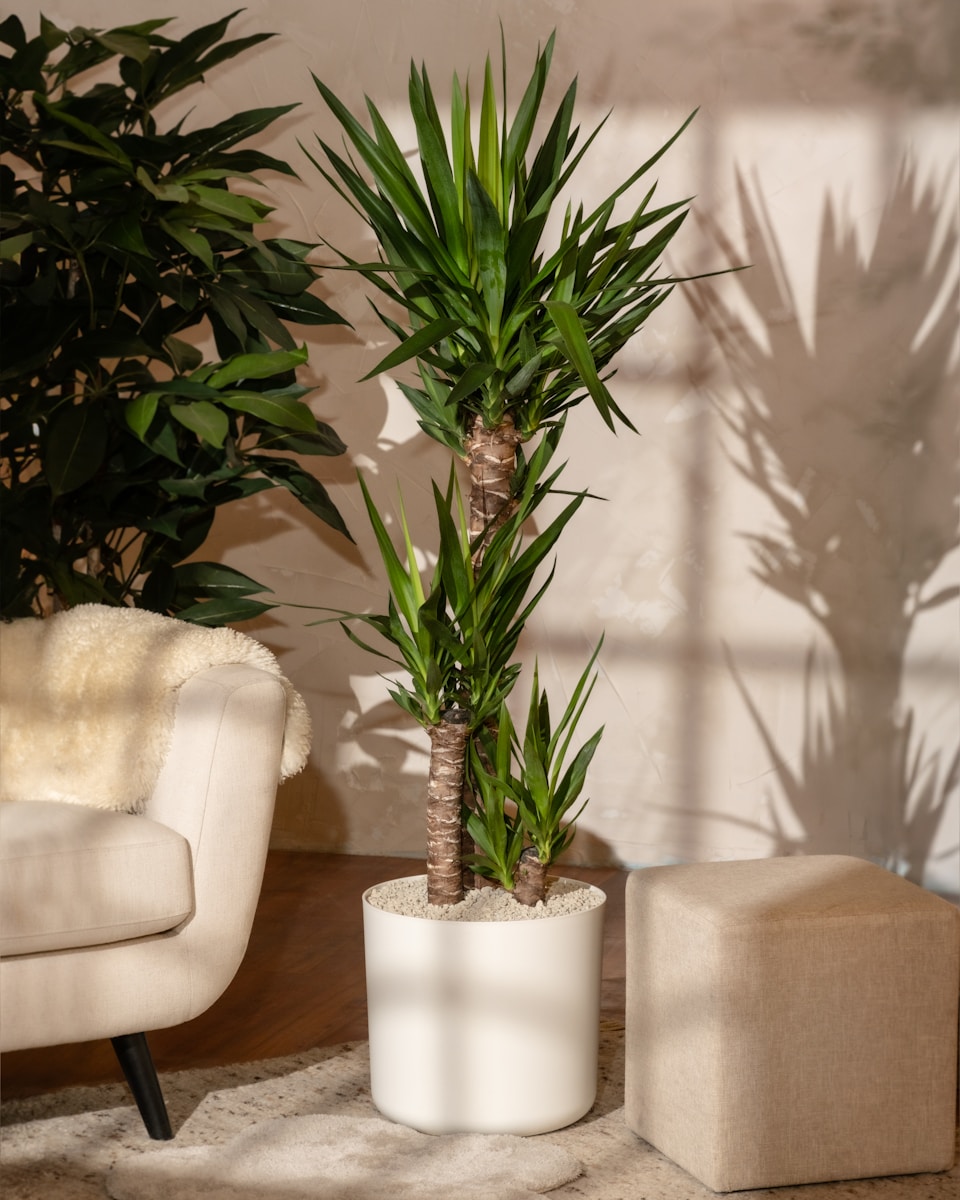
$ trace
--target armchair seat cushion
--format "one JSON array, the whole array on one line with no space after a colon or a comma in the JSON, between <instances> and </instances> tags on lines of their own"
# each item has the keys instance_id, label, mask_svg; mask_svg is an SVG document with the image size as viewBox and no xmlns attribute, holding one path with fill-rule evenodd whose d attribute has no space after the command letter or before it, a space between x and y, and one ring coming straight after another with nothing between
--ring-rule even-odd
<instances>
[{"instance_id":1,"label":"armchair seat cushion","mask_svg":"<svg viewBox=\"0 0 960 1200\"><path fill-rule=\"evenodd\" d=\"M176 929L194 910L192 858L189 843L176 831L146 817L51 801L27 801L0 803L0 953L3 957L109 944Z\"/></svg>"}]
</instances>

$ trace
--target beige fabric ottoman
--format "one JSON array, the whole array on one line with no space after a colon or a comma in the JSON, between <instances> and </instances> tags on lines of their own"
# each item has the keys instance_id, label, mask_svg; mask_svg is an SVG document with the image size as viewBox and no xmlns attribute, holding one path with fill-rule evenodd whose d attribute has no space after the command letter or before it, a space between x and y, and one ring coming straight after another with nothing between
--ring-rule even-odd
<instances>
[{"instance_id":1,"label":"beige fabric ottoman","mask_svg":"<svg viewBox=\"0 0 960 1200\"><path fill-rule=\"evenodd\" d=\"M960 991L960 912L948 902L875 865L855 858L829 855L658 867L632 872L626 884L626 1050L625 1113L627 1126L716 1192L950 1169L954 1155L957 1087L958 995Z\"/></svg>"}]
</instances>

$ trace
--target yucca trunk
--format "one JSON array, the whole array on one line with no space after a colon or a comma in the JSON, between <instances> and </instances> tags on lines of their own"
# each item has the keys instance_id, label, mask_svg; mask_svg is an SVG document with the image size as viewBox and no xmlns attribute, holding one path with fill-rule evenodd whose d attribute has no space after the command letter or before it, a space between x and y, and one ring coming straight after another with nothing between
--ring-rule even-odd
<instances>
[{"instance_id":1,"label":"yucca trunk","mask_svg":"<svg viewBox=\"0 0 960 1200\"><path fill-rule=\"evenodd\" d=\"M455 904L463 899L461 811L466 753L470 729L466 720L454 720L446 717L430 728L431 748L427 793L427 871L428 903L440 905Z\"/></svg>"},{"instance_id":2,"label":"yucca trunk","mask_svg":"<svg viewBox=\"0 0 960 1200\"><path fill-rule=\"evenodd\" d=\"M546 898L546 881L547 865L541 861L535 847L529 846L523 852L517 867L514 894L517 901L528 906L534 906Z\"/></svg>"},{"instance_id":3,"label":"yucca trunk","mask_svg":"<svg viewBox=\"0 0 960 1200\"><path fill-rule=\"evenodd\" d=\"M516 429L512 417L507 413L500 424L492 428L485 427L481 416L476 416L465 444L465 456L470 475L469 530L471 540L483 536L473 556L474 571L478 571L482 563L484 550L498 529L509 518L514 506L511 496L511 488L516 469L516 448L522 439Z\"/></svg>"},{"instance_id":4,"label":"yucca trunk","mask_svg":"<svg viewBox=\"0 0 960 1200\"><path fill-rule=\"evenodd\" d=\"M427 793L427 861L428 901L432 904L454 904L463 899L464 886L470 887L473 873L463 866L464 857L475 849L464 828L462 819L466 756L469 743L469 724L446 718L430 729L431 751ZM486 546L512 511L511 487L516 468L516 447L522 440L508 414L498 427L486 428L480 415L475 418L464 446L466 461L470 472L469 531L471 540L481 539L473 555L474 572L480 571Z\"/></svg>"},{"instance_id":5,"label":"yucca trunk","mask_svg":"<svg viewBox=\"0 0 960 1200\"><path fill-rule=\"evenodd\" d=\"M511 491L516 468L516 448L522 439L517 432L512 417L506 413L503 422L492 428L487 428L479 415L474 418L470 433L465 443L466 459L470 476L469 511L469 533L471 542L481 539L472 556L473 571L477 573L482 565L485 549L496 532L509 517L514 507ZM463 865L464 890L486 885L490 882ZM463 826L461 836L463 857L477 853L478 848Z\"/></svg>"}]
</instances>

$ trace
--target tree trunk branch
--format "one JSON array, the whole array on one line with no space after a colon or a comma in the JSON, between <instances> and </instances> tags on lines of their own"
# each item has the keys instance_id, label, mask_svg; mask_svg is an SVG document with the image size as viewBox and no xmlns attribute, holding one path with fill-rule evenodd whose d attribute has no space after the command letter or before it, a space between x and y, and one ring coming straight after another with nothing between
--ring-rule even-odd
<instances>
[{"instance_id":1,"label":"tree trunk branch","mask_svg":"<svg viewBox=\"0 0 960 1200\"><path fill-rule=\"evenodd\" d=\"M464 766L469 727L466 722L444 717L439 724L430 728L431 747L430 766L427 787L427 866L428 900L429 904L455 904L463 899L463 883L461 861L461 811L464 780Z\"/></svg>"},{"instance_id":2,"label":"tree trunk branch","mask_svg":"<svg viewBox=\"0 0 960 1200\"><path fill-rule=\"evenodd\" d=\"M482 536L482 541L473 556L474 571L479 570L486 547L500 526L507 520L514 508L514 502L511 497L511 486L516 470L516 447L523 440L515 427L512 417L506 415L500 425L491 429L484 427L482 417L478 415L465 442L466 458L470 473L471 485L469 504L469 533L472 541Z\"/></svg>"},{"instance_id":3,"label":"tree trunk branch","mask_svg":"<svg viewBox=\"0 0 960 1200\"><path fill-rule=\"evenodd\" d=\"M547 864L542 863L535 848L529 845L522 853L516 871L514 893L515 898L518 902L531 907L546 899L546 882Z\"/></svg>"}]
</instances>

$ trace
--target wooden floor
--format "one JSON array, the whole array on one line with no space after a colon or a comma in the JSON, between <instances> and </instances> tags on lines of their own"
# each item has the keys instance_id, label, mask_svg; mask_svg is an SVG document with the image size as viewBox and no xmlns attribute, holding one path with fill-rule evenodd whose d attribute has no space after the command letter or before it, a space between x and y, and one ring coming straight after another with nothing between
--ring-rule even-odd
<instances>
[{"instance_id":1,"label":"wooden floor","mask_svg":"<svg viewBox=\"0 0 960 1200\"><path fill-rule=\"evenodd\" d=\"M366 1037L361 904L363 890L384 879L423 873L419 860L335 855L290 851L270 852L259 907L246 957L231 986L211 1009L187 1024L152 1033L149 1039L158 1072L270 1058ZM0 1060L0 1084L4 1098L23 1097L74 1085L112 1082L122 1078L110 1044L106 1041L7 1053ZM624 889L627 871L563 866L563 874L593 883L607 893L601 1008L603 1019L624 1019Z\"/></svg>"}]
</instances>

